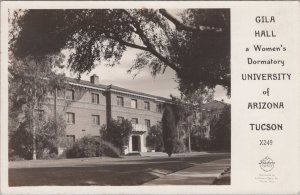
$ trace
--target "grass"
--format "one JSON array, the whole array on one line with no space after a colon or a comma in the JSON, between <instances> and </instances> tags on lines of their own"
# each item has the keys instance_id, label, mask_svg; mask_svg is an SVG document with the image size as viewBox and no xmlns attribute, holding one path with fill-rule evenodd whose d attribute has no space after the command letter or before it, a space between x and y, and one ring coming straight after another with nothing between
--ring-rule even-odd
<instances>
[{"instance_id":1,"label":"grass","mask_svg":"<svg viewBox=\"0 0 300 195\"><path fill-rule=\"evenodd\" d=\"M109 165L105 165L86 167L59 167L15 169L9 169L9 186L28 186L55 185L59 186L72 185L70 186L77 185L139 185L151 180L158 178L158 177L150 172L154 169L159 169L169 173L177 171L192 166L185 162L171 162L166 163L156 163L152 164L148 163L144 164L136 164L132 165L128 164Z\"/></svg>"}]
</instances>

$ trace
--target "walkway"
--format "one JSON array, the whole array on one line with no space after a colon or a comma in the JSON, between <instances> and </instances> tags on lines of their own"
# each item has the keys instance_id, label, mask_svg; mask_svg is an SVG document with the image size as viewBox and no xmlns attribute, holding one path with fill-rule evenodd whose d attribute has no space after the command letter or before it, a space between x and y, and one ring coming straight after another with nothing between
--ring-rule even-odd
<instances>
[{"instance_id":1,"label":"walkway","mask_svg":"<svg viewBox=\"0 0 300 195\"><path fill-rule=\"evenodd\" d=\"M197 163L192 163L194 166L169 174L165 175L162 173L159 178L146 183L143 185L183 185L181 184L188 185L211 185L216 178L226 169L230 167L230 159L219 159L221 160L216 160L211 162L199 164Z\"/></svg>"}]
</instances>

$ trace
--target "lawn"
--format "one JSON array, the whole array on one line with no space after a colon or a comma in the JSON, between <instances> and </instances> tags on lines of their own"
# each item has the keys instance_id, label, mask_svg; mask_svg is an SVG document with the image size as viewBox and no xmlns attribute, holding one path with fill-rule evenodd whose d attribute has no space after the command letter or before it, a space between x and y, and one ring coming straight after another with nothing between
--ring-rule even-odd
<instances>
[{"instance_id":1,"label":"lawn","mask_svg":"<svg viewBox=\"0 0 300 195\"><path fill-rule=\"evenodd\" d=\"M31 167L25 166L26 162L16 162L20 164L23 163L26 168L19 166L13 166L19 168L9 168L9 186L41 186L45 185L50 186L73 186L96 185L140 185L148 181L158 178L157 173L162 174L167 174L193 166L191 163L207 162L225 157L222 155L211 155L213 156L189 157L155 158L141 158L137 157L126 159L114 159L110 160L94 159L90 161L71 161L65 160L49 161L49 165L47 167L47 161L33 162L34 161L28 162L34 164Z\"/></svg>"}]
</instances>

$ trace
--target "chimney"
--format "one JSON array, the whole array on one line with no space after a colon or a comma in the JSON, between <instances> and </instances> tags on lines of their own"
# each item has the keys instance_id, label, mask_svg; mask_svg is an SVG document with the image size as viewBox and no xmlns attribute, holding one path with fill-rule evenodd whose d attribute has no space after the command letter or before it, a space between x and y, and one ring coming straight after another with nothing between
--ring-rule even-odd
<instances>
[{"instance_id":1,"label":"chimney","mask_svg":"<svg viewBox=\"0 0 300 195\"><path fill-rule=\"evenodd\" d=\"M92 74L94 75L90 76L90 82L94 84L99 84L99 76L96 75L96 74Z\"/></svg>"}]
</instances>

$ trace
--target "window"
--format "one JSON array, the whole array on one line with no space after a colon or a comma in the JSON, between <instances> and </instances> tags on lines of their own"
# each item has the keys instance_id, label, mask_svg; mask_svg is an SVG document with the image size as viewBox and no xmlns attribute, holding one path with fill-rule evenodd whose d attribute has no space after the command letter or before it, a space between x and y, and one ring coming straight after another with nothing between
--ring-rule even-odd
<instances>
[{"instance_id":1,"label":"window","mask_svg":"<svg viewBox=\"0 0 300 195\"><path fill-rule=\"evenodd\" d=\"M124 117L118 116L117 115L117 119L118 123L122 123L124 121Z\"/></svg>"},{"instance_id":2,"label":"window","mask_svg":"<svg viewBox=\"0 0 300 195\"><path fill-rule=\"evenodd\" d=\"M146 119L145 120L145 125L148 127L146 128L150 128L150 120Z\"/></svg>"},{"instance_id":3,"label":"window","mask_svg":"<svg viewBox=\"0 0 300 195\"><path fill-rule=\"evenodd\" d=\"M144 101L144 109L149 110L150 110L150 102L146 101Z\"/></svg>"},{"instance_id":4,"label":"window","mask_svg":"<svg viewBox=\"0 0 300 195\"><path fill-rule=\"evenodd\" d=\"M161 113L161 105L160 104L156 104L156 112Z\"/></svg>"},{"instance_id":5,"label":"window","mask_svg":"<svg viewBox=\"0 0 300 195\"><path fill-rule=\"evenodd\" d=\"M58 90L57 93L57 97L60 98L64 98L64 91L62 90Z\"/></svg>"},{"instance_id":6,"label":"window","mask_svg":"<svg viewBox=\"0 0 300 195\"><path fill-rule=\"evenodd\" d=\"M38 119L39 120L43 120L45 115L44 112L44 110L38 109L36 111Z\"/></svg>"},{"instance_id":7,"label":"window","mask_svg":"<svg viewBox=\"0 0 300 195\"><path fill-rule=\"evenodd\" d=\"M68 147L72 147L74 145L75 141L75 135L66 135L66 146Z\"/></svg>"},{"instance_id":8,"label":"window","mask_svg":"<svg viewBox=\"0 0 300 195\"><path fill-rule=\"evenodd\" d=\"M120 106L124 106L124 98L119 96L117 96L117 105Z\"/></svg>"},{"instance_id":9,"label":"window","mask_svg":"<svg viewBox=\"0 0 300 195\"><path fill-rule=\"evenodd\" d=\"M92 115L93 124L96 125L100 125L100 116L98 115Z\"/></svg>"},{"instance_id":10,"label":"window","mask_svg":"<svg viewBox=\"0 0 300 195\"><path fill-rule=\"evenodd\" d=\"M74 91L72 90L66 90L66 93L65 98L68 100L74 100Z\"/></svg>"},{"instance_id":11,"label":"window","mask_svg":"<svg viewBox=\"0 0 300 195\"><path fill-rule=\"evenodd\" d=\"M99 94L93 93L92 94L92 103L95 104L99 104Z\"/></svg>"},{"instance_id":12,"label":"window","mask_svg":"<svg viewBox=\"0 0 300 195\"><path fill-rule=\"evenodd\" d=\"M69 124L75 124L75 113L73 113L67 112L66 115L66 123Z\"/></svg>"},{"instance_id":13,"label":"window","mask_svg":"<svg viewBox=\"0 0 300 195\"><path fill-rule=\"evenodd\" d=\"M194 116L195 120L197 117L197 113L198 112L194 111Z\"/></svg>"},{"instance_id":14,"label":"window","mask_svg":"<svg viewBox=\"0 0 300 195\"><path fill-rule=\"evenodd\" d=\"M136 99L132 99L131 102L131 108L137 108L137 100Z\"/></svg>"},{"instance_id":15,"label":"window","mask_svg":"<svg viewBox=\"0 0 300 195\"><path fill-rule=\"evenodd\" d=\"M134 124L138 124L138 119L136 118L132 118L131 123Z\"/></svg>"}]
</instances>

